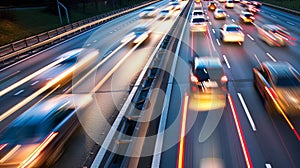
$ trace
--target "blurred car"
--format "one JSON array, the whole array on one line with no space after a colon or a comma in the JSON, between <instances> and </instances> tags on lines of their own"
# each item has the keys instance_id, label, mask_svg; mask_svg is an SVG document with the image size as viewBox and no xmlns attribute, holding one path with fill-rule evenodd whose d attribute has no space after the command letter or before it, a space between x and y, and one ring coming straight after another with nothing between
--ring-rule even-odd
<instances>
[{"instance_id":1,"label":"blurred car","mask_svg":"<svg viewBox=\"0 0 300 168\"><path fill-rule=\"evenodd\" d=\"M230 25L224 24L220 29L220 37L223 42L239 42L241 45L244 41L245 36L244 34L241 27L235 24L228 24Z\"/></svg>"},{"instance_id":2,"label":"blurred car","mask_svg":"<svg viewBox=\"0 0 300 168\"><path fill-rule=\"evenodd\" d=\"M240 20L245 23L250 23L254 22L255 18L253 14L249 12L245 12L243 10L239 16Z\"/></svg>"},{"instance_id":3,"label":"blurred car","mask_svg":"<svg viewBox=\"0 0 300 168\"><path fill-rule=\"evenodd\" d=\"M234 3L240 3L240 0L233 0Z\"/></svg>"},{"instance_id":4,"label":"blurred car","mask_svg":"<svg viewBox=\"0 0 300 168\"><path fill-rule=\"evenodd\" d=\"M217 7L215 2L211 1L210 3L209 1L208 8L209 10L214 11Z\"/></svg>"},{"instance_id":5,"label":"blurred car","mask_svg":"<svg viewBox=\"0 0 300 168\"><path fill-rule=\"evenodd\" d=\"M270 24L266 24L259 28L257 29L259 38L266 42L268 45L273 46L278 46L278 47L287 45L287 43L291 43L293 42L290 42L294 40L287 31L283 28L279 26Z\"/></svg>"},{"instance_id":6,"label":"blurred car","mask_svg":"<svg viewBox=\"0 0 300 168\"><path fill-rule=\"evenodd\" d=\"M194 10L203 10L202 3L194 3Z\"/></svg>"},{"instance_id":7,"label":"blurred car","mask_svg":"<svg viewBox=\"0 0 300 168\"><path fill-rule=\"evenodd\" d=\"M193 16L190 23L190 31L193 32L206 32L208 28L207 27L207 21L204 16Z\"/></svg>"},{"instance_id":8,"label":"blurred car","mask_svg":"<svg viewBox=\"0 0 300 168\"><path fill-rule=\"evenodd\" d=\"M227 87L228 78L223 69L221 61L218 57L211 57L205 56L203 57L195 57L191 64L190 77L190 83L191 93L193 97L197 97L202 100L197 102L202 102L197 105L202 110L207 110L224 107L226 103L226 99Z\"/></svg>"},{"instance_id":9,"label":"blurred car","mask_svg":"<svg viewBox=\"0 0 300 168\"><path fill-rule=\"evenodd\" d=\"M172 14L170 9L162 9L159 14L160 19L165 19L163 18L169 19L171 17L171 13Z\"/></svg>"},{"instance_id":10,"label":"blurred car","mask_svg":"<svg viewBox=\"0 0 300 168\"><path fill-rule=\"evenodd\" d=\"M227 13L224 9L218 8L217 8L214 13L214 18L217 19L226 19Z\"/></svg>"},{"instance_id":11,"label":"blurred car","mask_svg":"<svg viewBox=\"0 0 300 168\"><path fill-rule=\"evenodd\" d=\"M138 43L146 40L151 36L151 32L148 26L141 24L143 25L139 25L132 29L129 34L126 35L121 41L121 43L123 43L128 40L132 41L133 44L137 44Z\"/></svg>"},{"instance_id":12,"label":"blurred car","mask_svg":"<svg viewBox=\"0 0 300 168\"><path fill-rule=\"evenodd\" d=\"M169 4L172 8L174 10L180 10L181 8L181 6L179 2L170 2Z\"/></svg>"},{"instance_id":13,"label":"blurred car","mask_svg":"<svg viewBox=\"0 0 300 168\"><path fill-rule=\"evenodd\" d=\"M156 17L157 13L157 11L156 7L152 6L148 7L146 7L139 15L140 18L151 18Z\"/></svg>"},{"instance_id":14,"label":"blurred car","mask_svg":"<svg viewBox=\"0 0 300 168\"><path fill-rule=\"evenodd\" d=\"M262 5L262 3L257 1L251 1L251 4L257 8L260 8Z\"/></svg>"},{"instance_id":15,"label":"blurred car","mask_svg":"<svg viewBox=\"0 0 300 168\"><path fill-rule=\"evenodd\" d=\"M204 14L205 14L203 10L195 10L192 12L192 16L204 16Z\"/></svg>"},{"instance_id":16,"label":"blurred car","mask_svg":"<svg viewBox=\"0 0 300 168\"><path fill-rule=\"evenodd\" d=\"M234 8L234 4L233 0L226 0L225 4L225 8Z\"/></svg>"},{"instance_id":17,"label":"blurred car","mask_svg":"<svg viewBox=\"0 0 300 168\"><path fill-rule=\"evenodd\" d=\"M77 113L82 111L91 101L92 99L91 95L77 95L76 99L74 95L59 95L42 101L31 107L5 127L0 134L0 167L48 167L57 160L63 150L64 145L80 124L77 117Z\"/></svg>"},{"instance_id":18,"label":"blurred car","mask_svg":"<svg viewBox=\"0 0 300 168\"><path fill-rule=\"evenodd\" d=\"M75 49L67 52L57 57L56 60L62 60L59 64L52 67L40 74L31 80L34 81L39 81L37 85L34 86L40 88L43 87L47 87L47 89L55 89L62 87L74 80L79 76L85 72L86 72L92 69L97 62L100 51L96 49L90 48L78 48L80 49Z\"/></svg>"},{"instance_id":19,"label":"blurred car","mask_svg":"<svg viewBox=\"0 0 300 168\"><path fill-rule=\"evenodd\" d=\"M260 9L259 9L253 5L249 5L247 6L246 7L246 11L250 12L254 14L260 11Z\"/></svg>"},{"instance_id":20,"label":"blurred car","mask_svg":"<svg viewBox=\"0 0 300 168\"><path fill-rule=\"evenodd\" d=\"M266 107L269 112L283 112L289 115L300 115L300 75L294 67L290 64L286 62L271 62L267 61L262 63L261 66L253 68L254 76L254 83L256 87L264 99Z\"/></svg>"},{"instance_id":21,"label":"blurred car","mask_svg":"<svg viewBox=\"0 0 300 168\"><path fill-rule=\"evenodd\" d=\"M225 0L217 0L221 3L225 3L227 1Z\"/></svg>"}]
</instances>

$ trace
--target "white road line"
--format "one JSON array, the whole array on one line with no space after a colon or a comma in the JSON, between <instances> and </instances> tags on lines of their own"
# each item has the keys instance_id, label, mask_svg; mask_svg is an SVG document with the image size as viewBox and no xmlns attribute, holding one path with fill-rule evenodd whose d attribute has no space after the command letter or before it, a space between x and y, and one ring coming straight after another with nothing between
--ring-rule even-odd
<instances>
[{"instance_id":1,"label":"white road line","mask_svg":"<svg viewBox=\"0 0 300 168\"><path fill-rule=\"evenodd\" d=\"M218 39L216 39L217 44L220 46L220 43Z\"/></svg>"},{"instance_id":2,"label":"white road line","mask_svg":"<svg viewBox=\"0 0 300 168\"><path fill-rule=\"evenodd\" d=\"M110 32L111 35L113 32Z\"/></svg>"},{"instance_id":3,"label":"white road line","mask_svg":"<svg viewBox=\"0 0 300 168\"><path fill-rule=\"evenodd\" d=\"M237 93L238 96L241 102L245 112L246 112L247 117L250 123L253 130L254 131L256 131L256 127L254 122L249 111L243 98L241 94L242 93Z\"/></svg>"},{"instance_id":4,"label":"white road line","mask_svg":"<svg viewBox=\"0 0 300 168\"><path fill-rule=\"evenodd\" d=\"M230 15L227 15L227 17L230 17Z\"/></svg>"},{"instance_id":5,"label":"white road line","mask_svg":"<svg viewBox=\"0 0 300 168\"><path fill-rule=\"evenodd\" d=\"M212 25L212 22L210 20L209 25Z\"/></svg>"},{"instance_id":6,"label":"white road line","mask_svg":"<svg viewBox=\"0 0 300 168\"><path fill-rule=\"evenodd\" d=\"M207 16L207 19L209 19L209 16Z\"/></svg>"},{"instance_id":7,"label":"white road line","mask_svg":"<svg viewBox=\"0 0 300 168\"><path fill-rule=\"evenodd\" d=\"M271 17L276 18L278 17L274 15L270 15L272 16Z\"/></svg>"},{"instance_id":8,"label":"white road line","mask_svg":"<svg viewBox=\"0 0 300 168\"><path fill-rule=\"evenodd\" d=\"M35 85L36 84L40 82L38 81L36 81L32 83L31 86Z\"/></svg>"},{"instance_id":9,"label":"white road line","mask_svg":"<svg viewBox=\"0 0 300 168\"><path fill-rule=\"evenodd\" d=\"M254 41L254 38L249 34L247 34L248 37L253 41Z\"/></svg>"},{"instance_id":10,"label":"white road line","mask_svg":"<svg viewBox=\"0 0 300 168\"><path fill-rule=\"evenodd\" d=\"M277 62L277 61L270 53L266 53L266 54L273 62Z\"/></svg>"},{"instance_id":11,"label":"white road line","mask_svg":"<svg viewBox=\"0 0 300 168\"><path fill-rule=\"evenodd\" d=\"M272 168L271 164L267 163L265 165L266 168Z\"/></svg>"},{"instance_id":12,"label":"white road line","mask_svg":"<svg viewBox=\"0 0 300 168\"><path fill-rule=\"evenodd\" d=\"M86 45L87 47L91 45L92 44L87 43L89 44Z\"/></svg>"},{"instance_id":13,"label":"white road line","mask_svg":"<svg viewBox=\"0 0 300 168\"><path fill-rule=\"evenodd\" d=\"M231 67L228 61L226 56L224 55L223 54L223 58L229 70Z\"/></svg>"},{"instance_id":14,"label":"white road line","mask_svg":"<svg viewBox=\"0 0 300 168\"><path fill-rule=\"evenodd\" d=\"M213 29L212 30L212 31L215 35L215 30Z\"/></svg>"},{"instance_id":15,"label":"white road line","mask_svg":"<svg viewBox=\"0 0 300 168\"><path fill-rule=\"evenodd\" d=\"M92 41L95 43L98 41L96 40Z\"/></svg>"},{"instance_id":16,"label":"white road line","mask_svg":"<svg viewBox=\"0 0 300 168\"><path fill-rule=\"evenodd\" d=\"M14 94L16 96L22 93L23 92L25 91L23 90L22 90L18 91L18 92Z\"/></svg>"},{"instance_id":17,"label":"white road line","mask_svg":"<svg viewBox=\"0 0 300 168\"><path fill-rule=\"evenodd\" d=\"M287 23L294 26L295 24L291 22L287 21L285 22Z\"/></svg>"},{"instance_id":18,"label":"white road line","mask_svg":"<svg viewBox=\"0 0 300 168\"><path fill-rule=\"evenodd\" d=\"M236 20L232 19L231 18L232 22L236 22L234 21Z\"/></svg>"},{"instance_id":19,"label":"white road line","mask_svg":"<svg viewBox=\"0 0 300 168\"><path fill-rule=\"evenodd\" d=\"M254 56L258 62L262 69L262 64L260 60L259 59L255 53Z\"/></svg>"}]
</instances>

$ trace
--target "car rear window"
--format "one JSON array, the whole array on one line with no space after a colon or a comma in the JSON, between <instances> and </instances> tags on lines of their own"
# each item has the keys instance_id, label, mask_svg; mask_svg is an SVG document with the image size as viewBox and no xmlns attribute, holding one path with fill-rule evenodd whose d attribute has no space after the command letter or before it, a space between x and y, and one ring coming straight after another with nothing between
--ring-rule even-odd
<instances>
[{"instance_id":1,"label":"car rear window","mask_svg":"<svg viewBox=\"0 0 300 168\"><path fill-rule=\"evenodd\" d=\"M230 32L237 32L242 30L238 27L227 27L227 29L226 30Z\"/></svg>"},{"instance_id":2,"label":"car rear window","mask_svg":"<svg viewBox=\"0 0 300 168\"><path fill-rule=\"evenodd\" d=\"M201 81L209 81L207 80L215 81L219 82L220 79L223 74L223 69L221 68L208 68L202 67L204 68L197 68L195 72L195 76Z\"/></svg>"},{"instance_id":3,"label":"car rear window","mask_svg":"<svg viewBox=\"0 0 300 168\"><path fill-rule=\"evenodd\" d=\"M194 23L205 22L205 19L203 18L195 18L191 21Z\"/></svg>"}]
</instances>

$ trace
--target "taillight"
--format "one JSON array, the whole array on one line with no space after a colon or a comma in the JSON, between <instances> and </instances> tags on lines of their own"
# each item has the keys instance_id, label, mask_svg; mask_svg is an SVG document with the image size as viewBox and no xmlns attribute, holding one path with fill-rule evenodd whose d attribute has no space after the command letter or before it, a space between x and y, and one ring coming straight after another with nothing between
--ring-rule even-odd
<instances>
[{"instance_id":1,"label":"taillight","mask_svg":"<svg viewBox=\"0 0 300 168\"><path fill-rule=\"evenodd\" d=\"M198 78L196 76L192 75L191 76L191 81L195 83L199 82L198 81Z\"/></svg>"},{"instance_id":2,"label":"taillight","mask_svg":"<svg viewBox=\"0 0 300 168\"><path fill-rule=\"evenodd\" d=\"M0 145L0 151L8 145L8 143Z\"/></svg>"},{"instance_id":3,"label":"taillight","mask_svg":"<svg viewBox=\"0 0 300 168\"><path fill-rule=\"evenodd\" d=\"M268 88L267 86L264 87L265 89L269 95L273 100L274 102L277 97L278 97L276 93L272 88Z\"/></svg>"},{"instance_id":4,"label":"taillight","mask_svg":"<svg viewBox=\"0 0 300 168\"><path fill-rule=\"evenodd\" d=\"M224 74L221 78L221 82L223 83L227 83L228 81L228 77L225 75Z\"/></svg>"}]
</instances>

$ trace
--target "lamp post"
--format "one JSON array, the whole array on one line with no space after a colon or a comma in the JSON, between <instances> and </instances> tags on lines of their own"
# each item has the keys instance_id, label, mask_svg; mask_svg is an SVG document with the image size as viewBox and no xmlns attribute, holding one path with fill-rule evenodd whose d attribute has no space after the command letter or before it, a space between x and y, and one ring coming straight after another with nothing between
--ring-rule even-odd
<instances>
[{"instance_id":1,"label":"lamp post","mask_svg":"<svg viewBox=\"0 0 300 168\"><path fill-rule=\"evenodd\" d=\"M58 1L60 0L57 0L58 13L59 15L61 26L63 23L62 22L62 18L60 10L60 6L62 6L64 8L66 15L67 23L70 24L70 22L67 8L60 2Z\"/></svg>"}]
</instances>

